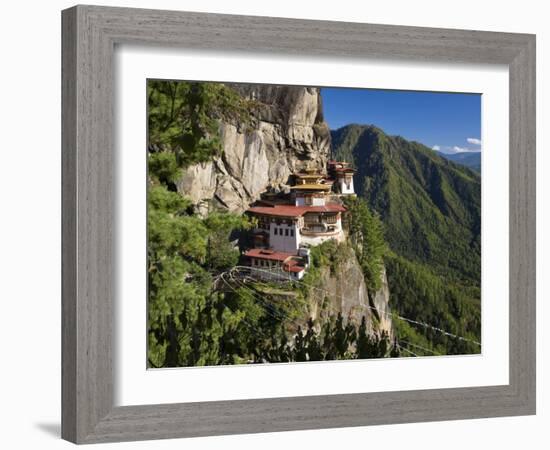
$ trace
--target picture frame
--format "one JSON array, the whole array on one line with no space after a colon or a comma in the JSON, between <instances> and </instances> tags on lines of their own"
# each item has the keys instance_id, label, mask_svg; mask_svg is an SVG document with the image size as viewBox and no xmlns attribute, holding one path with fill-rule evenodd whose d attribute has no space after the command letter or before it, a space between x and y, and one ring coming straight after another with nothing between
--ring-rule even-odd
<instances>
[{"instance_id":1,"label":"picture frame","mask_svg":"<svg viewBox=\"0 0 550 450\"><path fill-rule=\"evenodd\" d=\"M536 409L535 310L535 35L243 16L92 6L75 6L62 12L62 438L77 443L91 443L328 428L534 414ZM510 214L509 385L424 390L128 406L114 406L113 337L115 266L113 255L115 197L114 193L113 54L117 44L141 44L169 47L292 55L306 54L326 58L380 58L402 60L506 65L509 70Z\"/></svg>"}]
</instances>

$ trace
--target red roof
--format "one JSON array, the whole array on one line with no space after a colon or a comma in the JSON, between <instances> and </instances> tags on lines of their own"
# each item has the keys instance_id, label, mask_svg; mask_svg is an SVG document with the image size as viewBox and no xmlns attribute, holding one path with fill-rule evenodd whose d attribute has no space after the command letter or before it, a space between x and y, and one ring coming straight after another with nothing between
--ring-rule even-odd
<instances>
[{"instance_id":1,"label":"red roof","mask_svg":"<svg viewBox=\"0 0 550 450\"><path fill-rule=\"evenodd\" d=\"M290 272L298 273L306 269L304 268L306 267L301 266L297 260L293 259L284 264L283 269L284 270Z\"/></svg>"},{"instance_id":2,"label":"red roof","mask_svg":"<svg viewBox=\"0 0 550 450\"><path fill-rule=\"evenodd\" d=\"M287 217L300 217L304 213L302 207L298 207L290 205L275 205L270 207L252 207L248 209L248 212L259 214Z\"/></svg>"},{"instance_id":3,"label":"red roof","mask_svg":"<svg viewBox=\"0 0 550 450\"><path fill-rule=\"evenodd\" d=\"M245 256L259 259L279 261L284 261L289 258L296 255L288 253L282 252L278 252L271 250L253 248L244 252Z\"/></svg>"},{"instance_id":4,"label":"red roof","mask_svg":"<svg viewBox=\"0 0 550 450\"><path fill-rule=\"evenodd\" d=\"M244 256L245 256L257 259L270 260L274 261L283 262L283 270L289 272L298 273L304 271L305 267L301 266L297 259L289 259L295 257L297 255L283 252L277 252L273 250L259 249L255 248L244 252Z\"/></svg>"},{"instance_id":5,"label":"red roof","mask_svg":"<svg viewBox=\"0 0 550 450\"><path fill-rule=\"evenodd\" d=\"M301 207L305 209L304 213L311 212L345 212L346 208L343 206L339 204L335 203L330 203L323 206L309 206Z\"/></svg>"},{"instance_id":6,"label":"red roof","mask_svg":"<svg viewBox=\"0 0 550 450\"><path fill-rule=\"evenodd\" d=\"M304 206L282 205L275 205L271 207L252 207L248 209L248 212L256 214L260 214L285 217L300 217L309 212L342 212L347 211L345 207L336 203L330 203L324 206Z\"/></svg>"},{"instance_id":7,"label":"red roof","mask_svg":"<svg viewBox=\"0 0 550 450\"><path fill-rule=\"evenodd\" d=\"M306 267L295 265L291 266L286 266L282 269L288 272L298 273L304 271Z\"/></svg>"}]
</instances>

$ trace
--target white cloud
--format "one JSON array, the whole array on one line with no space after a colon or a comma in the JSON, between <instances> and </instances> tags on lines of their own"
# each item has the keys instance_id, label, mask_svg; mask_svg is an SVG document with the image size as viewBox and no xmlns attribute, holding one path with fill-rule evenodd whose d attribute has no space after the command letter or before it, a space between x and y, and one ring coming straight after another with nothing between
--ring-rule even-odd
<instances>
[{"instance_id":1,"label":"white cloud","mask_svg":"<svg viewBox=\"0 0 550 450\"><path fill-rule=\"evenodd\" d=\"M470 144L475 145L479 145L479 147L482 143L483 142L479 139L475 138L467 138L467 142Z\"/></svg>"},{"instance_id":2,"label":"white cloud","mask_svg":"<svg viewBox=\"0 0 550 450\"><path fill-rule=\"evenodd\" d=\"M454 147L446 148L449 150L445 152L448 153L453 154L458 153L475 153L480 152L480 149L475 149L457 146L452 146Z\"/></svg>"},{"instance_id":3,"label":"white cloud","mask_svg":"<svg viewBox=\"0 0 550 450\"><path fill-rule=\"evenodd\" d=\"M463 147L455 145L456 146L447 146L433 145L432 150L440 152L446 154L469 153L476 153L481 151L481 147Z\"/></svg>"}]
</instances>

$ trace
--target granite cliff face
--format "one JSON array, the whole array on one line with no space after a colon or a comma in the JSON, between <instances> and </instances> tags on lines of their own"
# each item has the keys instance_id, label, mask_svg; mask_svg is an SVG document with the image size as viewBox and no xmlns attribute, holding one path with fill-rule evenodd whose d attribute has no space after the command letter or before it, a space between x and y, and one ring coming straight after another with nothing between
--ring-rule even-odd
<instances>
[{"instance_id":1,"label":"granite cliff face","mask_svg":"<svg viewBox=\"0 0 550 450\"><path fill-rule=\"evenodd\" d=\"M325 167L330 151L330 131L323 118L320 91L316 88L262 85L230 85L245 98L254 100L255 106L251 112L252 119L250 124L230 123L221 122L220 126L223 154L212 161L188 167L177 185L179 192L191 199L200 213L204 214L213 206L224 208L234 212L242 212L266 190L278 191L288 189L289 178L292 173L305 167L320 169Z\"/></svg>"},{"instance_id":2,"label":"granite cliff face","mask_svg":"<svg viewBox=\"0 0 550 450\"><path fill-rule=\"evenodd\" d=\"M315 88L263 85L241 85L233 84L230 86L243 97L254 101L254 107L251 111L252 120L249 124L221 122L220 127L223 154L209 162L194 165L187 168L177 186L179 192L192 200L198 213L205 215L212 208L223 208L233 212L243 212L266 191L288 191L290 177L294 172L307 167L321 171L325 170L331 147L331 137L328 125L324 122L320 90ZM320 326L332 316L341 313L345 320L360 324L363 316L367 317L367 326L370 333L379 335L384 331L393 337L393 331L389 309L389 293L385 271L382 275L382 287L376 292L369 292L359 263L352 248L346 248L348 253L342 264L334 271L327 267L322 269L317 285L308 298L308 315L303 318L303 328L310 317Z\"/></svg>"},{"instance_id":3,"label":"granite cliff face","mask_svg":"<svg viewBox=\"0 0 550 450\"><path fill-rule=\"evenodd\" d=\"M385 331L391 339L394 335L389 306L389 290L385 270L381 275L382 286L378 291L370 292L366 283L359 263L352 248L346 248L344 258L344 262L340 264L333 270L328 267L323 267L317 285L312 289L308 300L310 317L314 319L316 323L322 324L331 317L340 313L346 322L350 321L358 325L360 324L363 316L365 316L369 334L380 334Z\"/></svg>"}]
</instances>

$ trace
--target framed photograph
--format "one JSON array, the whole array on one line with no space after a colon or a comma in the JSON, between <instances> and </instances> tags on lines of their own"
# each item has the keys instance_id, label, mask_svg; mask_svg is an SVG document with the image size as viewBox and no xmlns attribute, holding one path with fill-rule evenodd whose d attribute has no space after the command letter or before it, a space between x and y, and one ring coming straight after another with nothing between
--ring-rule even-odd
<instances>
[{"instance_id":1,"label":"framed photograph","mask_svg":"<svg viewBox=\"0 0 550 450\"><path fill-rule=\"evenodd\" d=\"M63 160L62 436L75 444L262 432L535 414L535 39L534 35L87 6L76 6L62 12Z\"/></svg>"}]
</instances>

